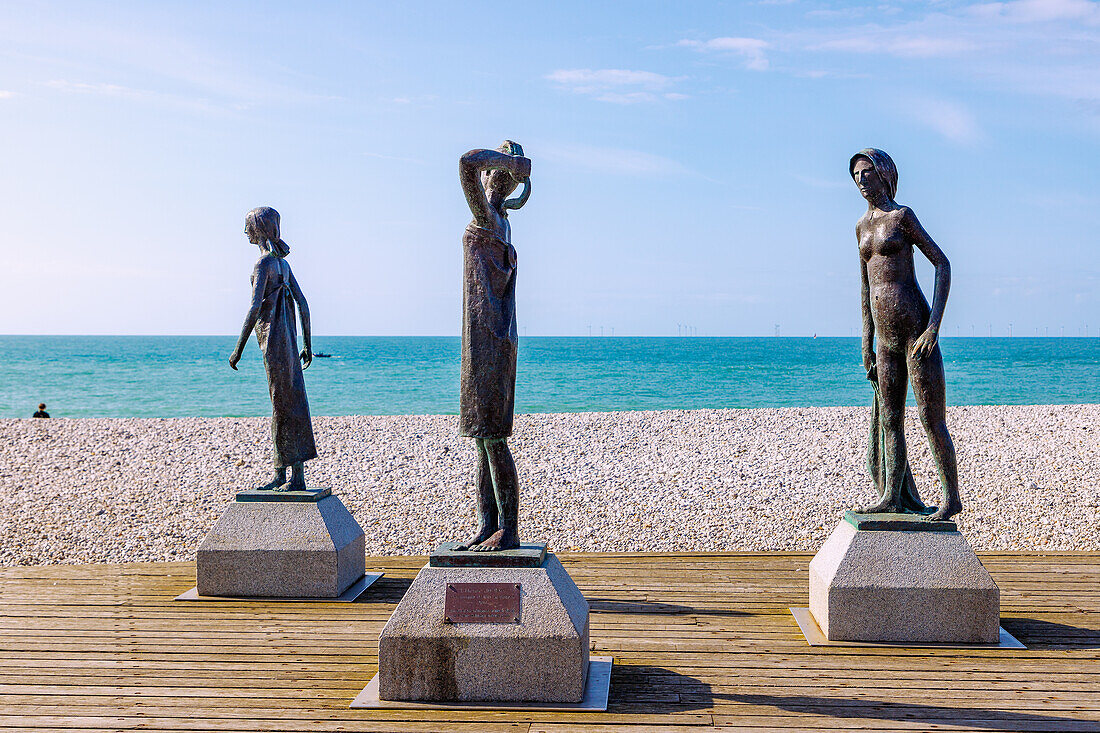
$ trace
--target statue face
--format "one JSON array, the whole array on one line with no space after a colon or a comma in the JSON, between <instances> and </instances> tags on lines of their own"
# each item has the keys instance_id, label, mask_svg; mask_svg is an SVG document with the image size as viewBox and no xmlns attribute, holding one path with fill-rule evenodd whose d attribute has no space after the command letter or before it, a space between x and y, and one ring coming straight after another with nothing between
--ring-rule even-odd
<instances>
[{"instance_id":1,"label":"statue face","mask_svg":"<svg viewBox=\"0 0 1100 733\"><path fill-rule=\"evenodd\" d=\"M863 197L871 203L889 198L885 183L875 167L868 159L862 157L857 160L852 170L852 176Z\"/></svg>"},{"instance_id":2,"label":"statue face","mask_svg":"<svg viewBox=\"0 0 1100 733\"><path fill-rule=\"evenodd\" d=\"M262 236L257 233L251 221L246 221L244 232L250 243L257 245L261 244L263 240Z\"/></svg>"},{"instance_id":3,"label":"statue face","mask_svg":"<svg viewBox=\"0 0 1100 733\"><path fill-rule=\"evenodd\" d=\"M502 201L514 191L517 187L518 183L507 171L500 169L496 169L487 173L483 179L483 185L485 189L487 197L490 201Z\"/></svg>"}]
</instances>

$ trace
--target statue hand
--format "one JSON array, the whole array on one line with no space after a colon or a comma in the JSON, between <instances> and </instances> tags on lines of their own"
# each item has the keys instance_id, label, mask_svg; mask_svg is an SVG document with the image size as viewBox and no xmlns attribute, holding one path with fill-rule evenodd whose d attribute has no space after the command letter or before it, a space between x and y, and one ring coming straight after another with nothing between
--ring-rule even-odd
<instances>
[{"instance_id":1,"label":"statue hand","mask_svg":"<svg viewBox=\"0 0 1100 733\"><path fill-rule=\"evenodd\" d=\"M532 164L530 159L522 156L515 156L514 159L515 166L511 173L512 177L521 184L525 179L530 177Z\"/></svg>"},{"instance_id":2,"label":"statue hand","mask_svg":"<svg viewBox=\"0 0 1100 733\"><path fill-rule=\"evenodd\" d=\"M866 372L866 378L872 382L877 382L877 367L874 355L872 354L868 354L864 356L864 365Z\"/></svg>"},{"instance_id":3,"label":"statue hand","mask_svg":"<svg viewBox=\"0 0 1100 733\"><path fill-rule=\"evenodd\" d=\"M303 370L307 369L311 365L313 356L310 348L306 348L301 352L300 356L303 366Z\"/></svg>"},{"instance_id":4,"label":"statue hand","mask_svg":"<svg viewBox=\"0 0 1100 733\"><path fill-rule=\"evenodd\" d=\"M229 359L229 365L233 370L237 370L237 365L241 357L241 352L238 350L234 350Z\"/></svg>"},{"instance_id":5,"label":"statue hand","mask_svg":"<svg viewBox=\"0 0 1100 733\"><path fill-rule=\"evenodd\" d=\"M935 329L929 328L918 338L913 347L913 353L915 357L922 359L927 357L937 345L938 341L938 334Z\"/></svg>"}]
</instances>

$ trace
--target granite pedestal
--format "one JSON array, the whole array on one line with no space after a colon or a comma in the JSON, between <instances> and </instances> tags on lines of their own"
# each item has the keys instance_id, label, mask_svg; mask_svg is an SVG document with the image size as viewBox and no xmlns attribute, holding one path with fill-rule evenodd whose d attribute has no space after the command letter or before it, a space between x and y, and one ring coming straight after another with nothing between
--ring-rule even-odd
<instances>
[{"instance_id":1,"label":"granite pedestal","mask_svg":"<svg viewBox=\"0 0 1100 733\"><path fill-rule=\"evenodd\" d=\"M539 545L528 545L517 550L494 553L454 553L442 547L416 577L379 637L378 697L390 701L579 703L584 698L586 677L589 667L589 614L587 602L558 559ZM519 585L519 620L481 624L447 619L445 611L448 584L506 583Z\"/></svg>"},{"instance_id":2,"label":"granite pedestal","mask_svg":"<svg viewBox=\"0 0 1100 733\"><path fill-rule=\"evenodd\" d=\"M952 522L932 522L909 515L861 515L848 512L811 562L809 569L810 612L829 641L997 644L999 637L999 588Z\"/></svg>"},{"instance_id":3,"label":"granite pedestal","mask_svg":"<svg viewBox=\"0 0 1100 733\"><path fill-rule=\"evenodd\" d=\"M339 499L323 489L303 492L243 492L231 503L201 544L197 554L197 595L208 596L303 598L336 598L365 574L364 532Z\"/></svg>"}]
</instances>

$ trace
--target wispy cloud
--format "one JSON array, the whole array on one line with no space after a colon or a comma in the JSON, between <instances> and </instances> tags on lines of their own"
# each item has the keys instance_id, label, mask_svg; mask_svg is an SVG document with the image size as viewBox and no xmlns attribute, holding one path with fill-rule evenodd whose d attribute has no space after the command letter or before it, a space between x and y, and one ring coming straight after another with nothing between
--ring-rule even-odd
<instances>
[{"instance_id":1,"label":"wispy cloud","mask_svg":"<svg viewBox=\"0 0 1100 733\"><path fill-rule=\"evenodd\" d=\"M902 98L900 112L954 143L968 145L979 141L983 138L983 134L972 112L965 106L957 102L928 96L915 95Z\"/></svg>"},{"instance_id":2,"label":"wispy cloud","mask_svg":"<svg viewBox=\"0 0 1100 733\"><path fill-rule=\"evenodd\" d=\"M144 98L156 96L154 92L108 83L94 83L76 82L65 80L52 80L46 83L47 87L63 92L83 94L101 95L115 97Z\"/></svg>"},{"instance_id":3,"label":"wispy cloud","mask_svg":"<svg viewBox=\"0 0 1100 733\"><path fill-rule=\"evenodd\" d=\"M1081 21L1089 23L1100 24L1100 4L1091 0L1013 0L1008 2L983 3L970 7L969 11L976 16L988 18L1000 18L1015 22L1025 23L1059 21Z\"/></svg>"},{"instance_id":4,"label":"wispy cloud","mask_svg":"<svg viewBox=\"0 0 1100 733\"><path fill-rule=\"evenodd\" d=\"M669 91L677 79L654 72L622 69L559 69L548 74L544 77L561 88L571 92L588 96L600 101L623 104L657 101L661 99L678 100L688 98L684 93Z\"/></svg>"},{"instance_id":5,"label":"wispy cloud","mask_svg":"<svg viewBox=\"0 0 1100 733\"><path fill-rule=\"evenodd\" d=\"M761 39L745 37L718 37L705 41L686 39L678 41L677 46L692 48L701 52L724 53L738 55L744 59L745 68L759 71L768 70L769 62L765 52L771 45L766 41Z\"/></svg>"},{"instance_id":6,"label":"wispy cloud","mask_svg":"<svg viewBox=\"0 0 1100 733\"><path fill-rule=\"evenodd\" d=\"M15 92L4 90L0 90L0 99L9 99L15 96Z\"/></svg>"},{"instance_id":7,"label":"wispy cloud","mask_svg":"<svg viewBox=\"0 0 1100 733\"><path fill-rule=\"evenodd\" d=\"M810 50L840 51L873 54L885 54L906 58L929 58L955 56L976 48L976 44L968 39L919 35L908 35L904 30L880 29L873 32L862 31L856 35L828 40L810 47Z\"/></svg>"},{"instance_id":8,"label":"wispy cloud","mask_svg":"<svg viewBox=\"0 0 1100 733\"><path fill-rule=\"evenodd\" d=\"M785 49L831 56L842 63L845 54L916 61L937 60L951 64L949 71L953 78L967 77L987 91L992 85L1018 93L1064 98L1076 103L1077 109L1092 116L1100 112L1100 76L1095 72L1100 64L1100 3L1095 0L1015 0L972 4L934 3L924 14L907 13L897 19L879 14L872 23L839 23L832 27L808 27L791 31L779 37ZM975 128L964 116L948 110L948 121L932 121L943 133L959 141L970 136ZM821 60L811 57L812 68L822 68Z\"/></svg>"}]
</instances>

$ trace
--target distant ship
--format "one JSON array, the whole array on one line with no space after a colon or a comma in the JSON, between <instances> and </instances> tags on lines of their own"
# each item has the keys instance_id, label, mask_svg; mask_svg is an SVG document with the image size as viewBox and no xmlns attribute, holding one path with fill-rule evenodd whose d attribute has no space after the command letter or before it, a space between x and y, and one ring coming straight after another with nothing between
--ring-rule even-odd
<instances>
[{"instance_id":1,"label":"distant ship","mask_svg":"<svg viewBox=\"0 0 1100 733\"><path fill-rule=\"evenodd\" d=\"M312 355L315 357L322 358L331 358L332 356L331 354L320 352L316 352Z\"/></svg>"}]
</instances>

